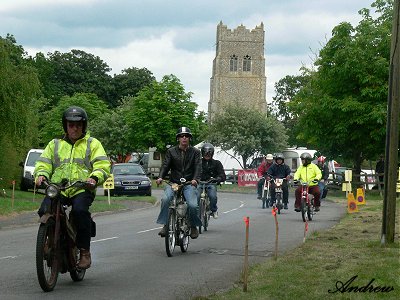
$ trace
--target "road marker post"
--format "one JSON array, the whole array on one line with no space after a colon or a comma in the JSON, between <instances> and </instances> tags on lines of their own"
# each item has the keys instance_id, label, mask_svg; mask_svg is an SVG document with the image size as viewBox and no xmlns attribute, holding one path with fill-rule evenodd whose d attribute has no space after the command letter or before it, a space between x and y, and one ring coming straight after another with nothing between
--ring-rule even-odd
<instances>
[{"instance_id":1,"label":"road marker post","mask_svg":"<svg viewBox=\"0 0 400 300\"><path fill-rule=\"evenodd\" d=\"M275 234L276 232L275 239L275 248L274 259L277 260L278 256L278 242L279 230L279 226L278 222L277 215L276 211L279 210L275 207L273 207L272 210L272 215L274 216L276 229Z\"/></svg>"},{"instance_id":2,"label":"road marker post","mask_svg":"<svg viewBox=\"0 0 400 300\"><path fill-rule=\"evenodd\" d=\"M248 277L248 252L249 234L249 217L244 217L244 221L246 225L246 231L245 248L244 267L243 273L244 277L243 282L244 280L243 291L246 292L247 292Z\"/></svg>"}]
</instances>

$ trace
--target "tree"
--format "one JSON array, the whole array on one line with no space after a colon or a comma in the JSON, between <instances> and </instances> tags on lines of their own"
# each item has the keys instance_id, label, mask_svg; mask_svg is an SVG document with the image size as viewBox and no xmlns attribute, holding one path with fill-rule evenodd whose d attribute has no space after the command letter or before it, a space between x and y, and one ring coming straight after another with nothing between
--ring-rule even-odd
<instances>
[{"instance_id":1,"label":"tree","mask_svg":"<svg viewBox=\"0 0 400 300\"><path fill-rule=\"evenodd\" d=\"M317 70L311 77L307 85L301 89L290 104L291 108L298 116L297 128L299 133L298 137L306 140L326 154L335 157L339 155L353 162L356 171L360 172L362 159L374 157L383 152L384 145L388 83L388 73L390 46L392 0L378 0L372 4L376 12L376 19L372 17L368 9L364 9L360 11L362 19L354 29L351 24L344 22L335 27L332 32L332 37L321 51L315 65Z\"/></svg>"},{"instance_id":2,"label":"tree","mask_svg":"<svg viewBox=\"0 0 400 300\"><path fill-rule=\"evenodd\" d=\"M287 147L287 136L283 125L275 118L267 115L255 109L244 106L231 105L227 105L222 113L218 114L213 122L208 129L208 138L210 142L221 147L224 150L232 149L235 154L242 156L242 164L243 168L247 168L247 162L250 157L257 153L271 153L278 152Z\"/></svg>"},{"instance_id":3,"label":"tree","mask_svg":"<svg viewBox=\"0 0 400 300\"><path fill-rule=\"evenodd\" d=\"M297 115L290 110L289 103L307 83L310 77L310 71L303 67L299 70L303 71L301 75L293 76L288 75L281 79L275 84L275 88L276 94L273 98L273 101L271 105L271 115L282 122L287 131L288 135L288 141L289 145L306 145L304 141L299 140L298 135L295 124L297 123Z\"/></svg>"},{"instance_id":4,"label":"tree","mask_svg":"<svg viewBox=\"0 0 400 300\"><path fill-rule=\"evenodd\" d=\"M113 89L112 98L109 104L113 107L116 107L121 99L126 96L135 97L140 90L144 87L149 85L155 78L152 73L148 69L144 68L139 69L134 67L122 70L121 74L115 75L112 79L112 83Z\"/></svg>"},{"instance_id":5,"label":"tree","mask_svg":"<svg viewBox=\"0 0 400 300\"><path fill-rule=\"evenodd\" d=\"M147 149L150 147L155 147L164 154L168 146L176 144L176 132L179 127L185 126L190 128L194 138L192 144L199 140L199 135L205 128L205 114L197 111L198 104L191 101L191 92L186 93L182 85L177 77L173 75L166 75L160 82L154 81L148 86L143 88L136 97L127 97L124 103L128 112L126 121L129 129L127 133L129 141L134 149Z\"/></svg>"},{"instance_id":6,"label":"tree","mask_svg":"<svg viewBox=\"0 0 400 300\"><path fill-rule=\"evenodd\" d=\"M124 161L119 161L119 157L125 159L126 155L135 152L142 152L141 149L137 149L134 144L131 143L128 137L128 133L130 130L130 128L126 122L126 117L128 112L125 106L122 105L118 107L103 114L96 119L96 125L93 129L93 134L101 140L102 144L105 149L107 154L114 160L120 162Z\"/></svg>"},{"instance_id":7,"label":"tree","mask_svg":"<svg viewBox=\"0 0 400 300\"><path fill-rule=\"evenodd\" d=\"M60 99L60 103L52 108L51 110L44 112L41 121L41 126L40 137L43 144L45 145L52 139L58 137L62 137L64 133L62 125L62 116L64 111L71 106L80 106L88 113L88 131L92 131L96 132L97 121L103 114L107 113L107 104L102 100L98 98L96 94L81 93L77 93L72 96L65 96ZM103 136L95 136L101 141Z\"/></svg>"},{"instance_id":8,"label":"tree","mask_svg":"<svg viewBox=\"0 0 400 300\"><path fill-rule=\"evenodd\" d=\"M40 91L39 81L36 70L29 66L26 58L26 54L22 46L16 44L15 38L8 34L6 38L0 37L0 100L2 111L0 115L0 146L2 155L0 157L0 175L7 183L20 177L21 171L18 166L18 162L22 161L28 150L33 146L38 146L38 134L37 130L38 116L38 111Z\"/></svg>"},{"instance_id":9,"label":"tree","mask_svg":"<svg viewBox=\"0 0 400 300\"><path fill-rule=\"evenodd\" d=\"M52 105L56 105L58 100L64 96L71 96L77 93L91 93L96 94L99 98L104 99L107 103L111 104L110 93L111 89L111 76L106 73L111 71L108 65L97 56L80 50L74 49L67 53L60 53L58 50L53 53L49 53L47 59L42 53L38 53L33 60L35 66L39 71L41 82L44 84L43 91L45 97L52 100Z\"/></svg>"}]
</instances>

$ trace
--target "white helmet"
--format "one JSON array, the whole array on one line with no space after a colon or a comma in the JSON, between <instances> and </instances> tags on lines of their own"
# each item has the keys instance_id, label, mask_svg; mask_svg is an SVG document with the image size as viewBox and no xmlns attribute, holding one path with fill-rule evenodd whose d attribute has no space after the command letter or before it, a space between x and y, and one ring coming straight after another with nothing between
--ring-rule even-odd
<instances>
[{"instance_id":1,"label":"white helmet","mask_svg":"<svg viewBox=\"0 0 400 300\"><path fill-rule=\"evenodd\" d=\"M268 160L273 160L273 158L274 158L272 154L267 154L265 158Z\"/></svg>"}]
</instances>

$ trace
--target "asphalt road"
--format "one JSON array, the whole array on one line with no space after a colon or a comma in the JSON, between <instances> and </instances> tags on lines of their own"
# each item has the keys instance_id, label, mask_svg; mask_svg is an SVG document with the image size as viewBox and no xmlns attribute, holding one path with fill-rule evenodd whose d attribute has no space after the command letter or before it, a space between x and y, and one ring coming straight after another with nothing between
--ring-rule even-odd
<instances>
[{"instance_id":1,"label":"asphalt road","mask_svg":"<svg viewBox=\"0 0 400 300\"><path fill-rule=\"evenodd\" d=\"M93 262L83 281L78 283L73 282L67 274L60 274L55 291L48 293L42 292L36 276L35 257L35 245L38 225L12 228L4 228L0 230L0 299L188 299L194 296L205 295L232 287L240 278L244 260L245 228L244 217L250 217L250 232L249 245L250 263L260 262L273 256L275 241L275 222L270 209L261 209L261 201L255 199L255 195L219 193L219 219L211 220L209 230L200 235L198 239L190 241L188 252L181 254L179 246L175 250L175 255L170 258L166 256L164 240L157 235L161 226L155 223L160 207L152 207L112 214L96 216L97 236L92 239L91 249ZM304 225L300 214L293 211L293 202L290 198L290 210L285 210L278 216L279 228L279 253L290 251L303 242ZM343 206L326 201L322 205L321 210L309 226L308 236L313 231L331 227L337 222L345 211ZM153 194L160 197L161 191L155 190Z\"/></svg>"}]
</instances>

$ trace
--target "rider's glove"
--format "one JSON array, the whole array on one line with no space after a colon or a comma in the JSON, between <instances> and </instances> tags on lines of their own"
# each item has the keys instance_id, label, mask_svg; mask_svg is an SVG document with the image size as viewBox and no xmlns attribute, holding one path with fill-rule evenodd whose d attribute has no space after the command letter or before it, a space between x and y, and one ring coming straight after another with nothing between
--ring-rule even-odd
<instances>
[{"instance_id":1,"label":"rider's glove","mask_svg":"<svg viewBox=\"0 0 400 300\"><path fill-rule=\"evenodd\" d=\"M318 183L318 181L319 180L315 179L311 181L314 183Z\"/></svg>"}]
</instances>

